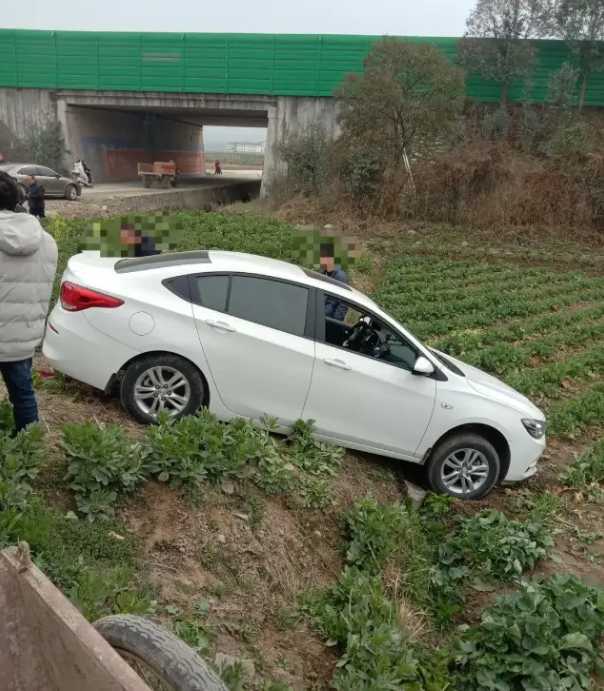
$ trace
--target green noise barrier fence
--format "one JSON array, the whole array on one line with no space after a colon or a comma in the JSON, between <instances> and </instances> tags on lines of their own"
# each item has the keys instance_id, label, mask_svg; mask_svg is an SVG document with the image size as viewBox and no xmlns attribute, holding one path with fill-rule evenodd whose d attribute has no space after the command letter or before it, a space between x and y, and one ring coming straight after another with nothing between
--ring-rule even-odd
<instances>
[{"instance_id":1,"label":"green noise barrier fence","mask_svg":"<svg viewBox=\"0 0 604 691\"><path fill-rule=\"evenodd\" d=\"M346 74L362 71L364 59L374 42L381 38L375 36L171 33L90 32L0 29L0 87L33 88L57 90L106 90L299 96L331 96ZM537 57L534 71L527 83L515 85L510 94L511 99L519 100L527 94L535 101L545 101L549 77L572 57L562 41L536 41ZM470 75L467 81L468 96L483 102L497 101L500 97L497 84ZM597 72L591 77L586 100L587 105L604 106L604 72ZM434 44L454 62L456 56L458 38L410 37L404 40Z\"/></svg>"}]
</instances>

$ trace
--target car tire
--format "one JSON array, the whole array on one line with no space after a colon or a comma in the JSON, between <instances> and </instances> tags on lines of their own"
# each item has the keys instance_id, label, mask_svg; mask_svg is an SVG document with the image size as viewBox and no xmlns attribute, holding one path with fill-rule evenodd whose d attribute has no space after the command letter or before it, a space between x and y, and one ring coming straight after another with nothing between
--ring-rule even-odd
<instances>
[{"instance_id":1,"label":"car tire","mask_svg":"<svg viewBox=\"0 0 604 691\"><path fill-rule=\"evenodd\" d=\"M433 491L466 500L480 499L491 491L499 479L501 464L499 455L493 445L486 439L478 434L468 433L460 433L443 440L432 452L427 468L428 481Z\"/></svg>"},{"instance_id":2,"label":"car tire","mask_svg":"<svg viewBox=\"0 0 604 691\"><path fill-rule=\"evenodd\" d=\"M78 197L77 186L70 184L66 186L64 195L66 200L71 201L76 201Z\"/></svg>"},{"instance_id":3,"label":"car tire","mask_svg":"<svg viewBox=\"0 0 604 691\"><path fill-rule=\"evenodd\" d=\"M197 368L189 361L176 355L159 353L147 356L133 362L127 369L121 381L120 396L123 407L138 421L145 424L157 423L157 416L163 405L165 411L174 418L178 418L196 413L207 399L207 390L205 382ZM171 387L169 385L172 380L176 382ZM162 383L167 388L162 389ZM154 411L156 405L160 406ZM155 390L159 386L159 391Z\"/></svg>"},{"instance_id":4,"label":"car tire","mask_svg":"<svg viewBox=\"0 0 604 691\"><path fill-rule=\"evenodd\" d=\"M134 615L110 615L95 622L94 626L98 632L152 689L158 688L174 691L227 691L227 687L220 678L200 656L183 641L162 627L142 617Z\"/></svg>"}]
</instances>

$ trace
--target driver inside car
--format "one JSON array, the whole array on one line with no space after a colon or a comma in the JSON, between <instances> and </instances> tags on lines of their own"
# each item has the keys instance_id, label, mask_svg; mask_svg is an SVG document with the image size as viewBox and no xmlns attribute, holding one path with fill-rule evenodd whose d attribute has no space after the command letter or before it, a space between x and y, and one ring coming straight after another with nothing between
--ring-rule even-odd
<instances>
[{"instance_id":1,"label":"driver inside car","mask_svg":"<svg viewBox=\"0 0 604 691\"><path fill-rule=\"evenodd\" d=\"M373 316L365 314L343 301L337 301L342 307L346 316L346 321L338 320L326 315L325 324L325 338L326 342L363 355L388 362L405 369L412 369L417 357L415 350L400 337L389 327ZM327 311L327 301L329 296L326 296L326 313Z\"/></svg>"}]
</instances>

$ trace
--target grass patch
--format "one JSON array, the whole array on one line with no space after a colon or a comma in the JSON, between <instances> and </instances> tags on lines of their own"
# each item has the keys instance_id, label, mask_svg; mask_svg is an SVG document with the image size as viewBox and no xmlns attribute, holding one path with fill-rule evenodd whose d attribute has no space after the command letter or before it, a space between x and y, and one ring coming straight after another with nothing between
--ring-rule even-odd
<instances>
[{"instance_id":1,"label":"grass patch","mask_svg":"<svg viewBox=\"0 0 604 691\"><path fill-rule=\"evenodd\" d=\"M137 544L125 531L122 525L114 522L90 523L65 514L44 505L39 498L34 498L26 507L0 512L0 546L4 547L22 540L29 544L35 563L76 605L91 622L104 615L115 613L147 613L151 606L149 591L140 580Z\"/></svg>"}]
</instances>

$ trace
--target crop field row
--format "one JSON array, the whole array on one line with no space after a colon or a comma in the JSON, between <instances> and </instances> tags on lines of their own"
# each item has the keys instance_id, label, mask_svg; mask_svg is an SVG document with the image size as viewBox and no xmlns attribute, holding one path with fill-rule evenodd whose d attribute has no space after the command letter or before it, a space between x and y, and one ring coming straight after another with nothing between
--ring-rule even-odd
<instances>
[{"instance_id":1,"label":"crop field row","mask_svg":"<svg viewBox=\"0 0 604 691\"><path fill-rule=\"evenodd\" d=\"M541 268L523 269L504 265L474 264L459 261L407 256L388 262L374 297L413 332L433 346L497 376L537 402L548 413L551 434L571 438L590 427L599 427L604 421L604 280L577 272L555 272Z\"/></svg>"},{"instance_id":2,"label":"crop field row","mask_svg":"<svg viewBox=\"0 0 604 691\"><path fill-rule=\"evenodd\" d=\"M468 330L450 334L431 340L431 345L441 350L445 350L452 355L459 355L470 350L502 343L508 343L531 338L536 339L544 335L563 329L578 321L588 321L597 320L604 316L604 304L601 300L593 303L584 303L579 309L565 312L556 312L525 319L522 318L508 321L503 326L492 327L487 330Z\"/></svg>"}]
</instances>

